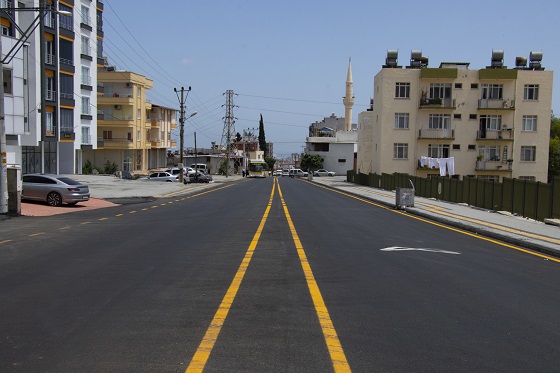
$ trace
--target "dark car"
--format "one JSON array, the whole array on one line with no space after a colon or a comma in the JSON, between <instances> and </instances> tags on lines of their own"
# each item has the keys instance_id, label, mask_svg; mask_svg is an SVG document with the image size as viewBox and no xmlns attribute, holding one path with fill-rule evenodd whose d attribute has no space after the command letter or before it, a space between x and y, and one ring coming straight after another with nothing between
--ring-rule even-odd
<instances>
[{"instance_id":1,"label":"dark car","mask_svg":"<svg viewBox=\"0 0 560 373\"><path fill-rule=\"evenodd\" d=\"M185 182L192 183L197 183L195 182L202 183L208 183L212 181L213 180L212 176L201 171L197 171L199 172L193 173L188 175L188 179L185 180Z\"/></svg>"},{"instance_id":2,"label":"dark car","mask_svg":"<svg viewBox=\"0 0 560 373\"><path fill-rule=\"evenodd\" d=\"M90 197L89 187L79 182L64 176L49 174L28 174L23 176L23 181L22 199L29 200L45 201L49 206L59 206L63 203L74 205L79 202L88 201Z\"/></svg>"}]
</instances>

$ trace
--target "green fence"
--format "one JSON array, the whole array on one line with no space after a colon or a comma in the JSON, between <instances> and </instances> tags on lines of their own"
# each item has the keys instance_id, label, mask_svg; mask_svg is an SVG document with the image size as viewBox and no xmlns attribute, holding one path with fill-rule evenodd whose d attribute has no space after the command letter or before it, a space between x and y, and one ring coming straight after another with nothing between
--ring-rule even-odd
<instances>
[{"instance_id":1,"label":"green fence","mask_svg":"<svg viewBox=\"0 0 560 373\"><path fill-rule=\"evenodd\" d=\"M394 190L399 187L404 188L414 187L416 196L430 198L457 203L465 203L469 205L496 211L508 211L515 214L537 220L542 221L546 218L560 218L560 177L554 178L551 183L532 182L532 181L504 178L503 183L467 177L461 180L438 176L429 178L423 178L400 173L386 174L357 174L352 171L347 172L347 181L386 190Z\"/></svg>"}]
</instances>

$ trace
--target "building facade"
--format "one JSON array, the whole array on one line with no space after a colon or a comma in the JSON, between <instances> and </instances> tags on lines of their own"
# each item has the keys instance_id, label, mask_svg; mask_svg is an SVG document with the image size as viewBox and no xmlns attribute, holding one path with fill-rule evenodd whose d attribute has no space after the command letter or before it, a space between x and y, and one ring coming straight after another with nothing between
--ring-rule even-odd
<instances>
[{"instance_id":1,"label":"building facade","mask_svg":"<svg viewBox=\"0 0 560 373\"><path fill-rule=\"evenodd\" d=\"M96 93L97 67L102 65L103 41L102 21L103 1L74 0L56 1L25 0L17 2L18 6L41 9L45 16L37 18L36 12L20 12L19 21L20 28L25 29L35 22L39 22L39 26L29 39L27 71L29 78L27 82L27 131L19 136L20 153L17 157L24 173L36 172L55 173L82 173L83 152L97 147L96 115L97 97Z\"/></svg>"},{"instance_id":2,"label":"building facade","mask_svg":"<svg viewBox=\"0 0 560 373\"><path fill-rule=\"evenodd\" d=\"M137 73L117 70L113 67L108 67L103 70L98 71L98 80L103 86L103 93L99 93L97 98L98 108L97 128L99 135L99 144L97 150L86 151L83 159L102 169L107 162L116 164L118 170L142 174L146 174L150 168L166 167L166 149L162 145L171 143L171 137L165 129L171 130L172 123L176 126L171 110L160 106L152 111L153 107L146 97L147 90L153 88L153 81ZM164 129L163 138L161 131L162 125ZM166 116L165 120L158 115Z\"/></svg>"},{"instance_id":3,"label":"building facade","mask_svg":"<svg viewBox=\"0 0 560 373\"><path fill-rule=\"evenodd\" d=\"M439 68L428 68L426 58L421 56L421 51L412 51L410 66L406 68L398 67L396 51L389 51L386 63L374 79L374 106L371 112L361 116L358 150L358 168L360 173L388 173L399 172L426 177L443 174L457 178L468 176L498 181L506 177L547 182L550 121L553 71L545 71L541 64L542 56L541 52L532 52L527 65L527 58L517 57L514 68L507 68L503 62L503 51L493 51L490 66L479 70L471 70L468 63L442 63ZM452 159L452 164L438 163ZM443 166L447 172L441 173Z\"/></svg>"}]
</instances>

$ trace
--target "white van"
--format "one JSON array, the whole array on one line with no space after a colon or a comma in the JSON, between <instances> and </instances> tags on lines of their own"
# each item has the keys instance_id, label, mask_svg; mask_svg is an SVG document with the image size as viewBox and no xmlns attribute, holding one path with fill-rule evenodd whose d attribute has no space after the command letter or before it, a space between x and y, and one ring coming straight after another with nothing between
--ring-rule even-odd
<instances>
[{"instance_id":1,"label":"white van","mask_svg":"<svg viewBox=\"0 0 560 373\"><path fill-rule=\"evenodd\" d=\"M296 177L307 177L308 175L308 173L300 169L295 169L295 168L289 170L289 176L293 178Z\"/></svg>"},{"instance_id":2,"label":"white van","mask_svg":"<svg viewBox=\"0 0 560 373\"><path fill-rule=\"evenodd\" d=\"M207 166L206 164L202 164L198 163L196 164L192 164L189 166L193 169L203 171L205 173L207 173Z\"/></svg>"}]
</instances>

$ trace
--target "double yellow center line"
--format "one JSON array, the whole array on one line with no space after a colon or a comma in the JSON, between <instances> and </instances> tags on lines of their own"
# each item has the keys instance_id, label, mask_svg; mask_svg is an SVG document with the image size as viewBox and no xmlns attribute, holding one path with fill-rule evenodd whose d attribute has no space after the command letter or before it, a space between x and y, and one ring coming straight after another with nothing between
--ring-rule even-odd
<instances>
[{"instance_id":1,"label":"double yellow center line","mask_svg":"<svg viewBox=\"0 0 560 373\"><path fill-rule=\"evenodd\" d=\"M277 179L275 179L267 207L243 260L236 273L219 307L190 363L185 373L202 372L208 360L223 325L239 289L242 281L256 248L271 209L276 187L278 187L278 191L283 208L302 267L314 306L318 317L333 366L335 372L347 372L351 371L337 334L305 253L297 232L291 218Z\"/></svg>"}]
</instances>

